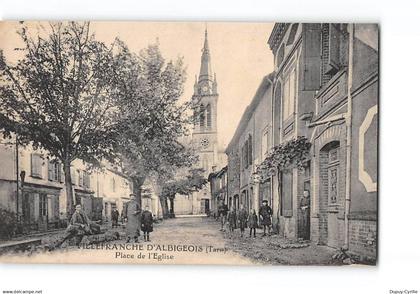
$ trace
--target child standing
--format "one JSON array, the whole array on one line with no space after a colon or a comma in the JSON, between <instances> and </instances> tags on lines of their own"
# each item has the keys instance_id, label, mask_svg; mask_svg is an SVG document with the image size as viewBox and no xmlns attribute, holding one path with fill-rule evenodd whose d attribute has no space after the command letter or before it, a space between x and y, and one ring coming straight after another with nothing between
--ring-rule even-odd
<instances>
[{"instance_id":1,"label":"child standing","mask_svg":"<svg viewBox=\"0 0 420 294\"><path fill-rule=\"evenodd\" d=\"M248 214L243 205L241 205L238 214L237 219L238 217L238 222L240 230L241 236L242 238L245 229L247 225L247 218Z\"/></svg>"},{"instance_id":2,"label":"child standing","mask_svg":"<svg viewBox=\"0 0 420 294\"><path fill-rule=\"evenodd\" d=\"M254 239L256 236L256 229L258 226L258 217L256 213L255 209L252 209L252 211L249 215L248 219L248 223L250 230L250 234L249 232L250 238L252 235L252 231L253 233Z\"/></svg>"},{"instance_id":3,"label":"child standing","mask_svg":"<svg viewBox=\"0 0 420 294\"><path fill-rule=\"evenodd\" d=\"M231 207L231 209L228 213L227 218L228 224L229 222L229 228L230 236L231 238L233 234L236 227L236 220L237 222L236 212L234 208L235 207Z\"/></svg>"}]
</instances>

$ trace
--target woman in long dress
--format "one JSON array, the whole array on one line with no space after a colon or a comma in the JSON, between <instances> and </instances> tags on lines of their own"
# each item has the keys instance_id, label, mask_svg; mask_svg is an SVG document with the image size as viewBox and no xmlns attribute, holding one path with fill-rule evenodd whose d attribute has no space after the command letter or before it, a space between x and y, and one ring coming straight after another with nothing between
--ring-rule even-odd
<instances>
[{"instance_id":1,"label":"woman in long dress","mask_svg":"<svg viewBox=\"0 0 420 294\"><path fill-rule=\"evenodd\" d=\"M130 197L130 201L126 203L125 207L124 208L124 214L127 220L126 227L126 238L127 236L126 242L129 243L131 238L135 241L133 242L138 242L138 238L140 234L140 220L139 215L141 211L140 205L138 203L135 199L135 195L131 193Z\"/></svg>"}]
</instances>

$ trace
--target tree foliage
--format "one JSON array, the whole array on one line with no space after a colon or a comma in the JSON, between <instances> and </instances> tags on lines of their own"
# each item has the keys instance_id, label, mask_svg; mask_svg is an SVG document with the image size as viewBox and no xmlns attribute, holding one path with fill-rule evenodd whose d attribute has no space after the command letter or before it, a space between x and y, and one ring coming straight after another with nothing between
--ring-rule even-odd
<instances>
[{"instance_id":1,"label":"tree foliage","mask_svg":"<svg viewBox=\"0 0 420 294\"><path fill-rule=\"evenodd\" d=\"M189 195L200 190L207 184L208 180L203 176L204 170L199 168L194 168L189 170L186 176L176 180L172 180L167 182L162 186L162 190L161 195L168 198L174 198L176 194L185 195Z\"/></svg>"},{"instance_id":2,"label":"tree foliage","mask_svg":"<svg viewBox=\"0 0 420 294\"><path fill-rule=\"evenodd\" d=\"M18 33L25 47L18 49L25 55L15 64L6 61L4 55L0 51L0 127L5 136L9 136L13 133L17 134L20 142L26 144L30 143L36 148L42 148L63 162L66 180L67 202L68 214L73 209L70 168L71 162L77 158L97 165L103 157L113 158L112 142L115 136L114 120L115 104L113 97L113 46L107 46L102 42L96 40L95 35L91 32L89 23L65 22L50 23L49 28L39 27L39 32L33 37L28 27L22 26Z\"/></svg>"},{"instance_id":3,"label":"tree foliage","mask_svg":"<svg viewBox=\"0 0 420 294\"><path fill-rule=\"evenodd\" d=\"M207 183L208 179L204 177L204 170L200 168L192 168L187 171L187 174L182 174L175 178L163 182L161 190L160 199L162 206L163 213L164 217L174 217L174 200L177 194L182 195L190 195L194 192L197 192L203 188ZM170 207L168 208L167 202L169 199Z\"/></svg>"},{"instance_id":4,"label":"tree foliage","mask_svg":"<svg viewBox=\"0 0 420 294\"><path fill-rule=\"evenodd\" d=\"M8 62L0 50L0 127L6 137L16 133L21 144L31 144L36 148L45 149L54 157L63 162L67 197L67 212L71 213L73 206L73 196L70 167L75 158L99 166L103 159L122 166L124 171L132 180L137 192L146 177L154 177L162 186L167 182L173 180L179 170L192 167L197 160L194 150L179 140L187 135L192 118L188 115L191 105L179 101L182 94L185 80L185 70L182 59L167 62L161 54L158 44L151 45L139 53L132 53L121 40L116 39L109 46L97 40L91 31L89 23L65 22L50 23L48 28L41 27L39 32L32 37L30 28L22 26L19 33L25 47L17 49L23 53L23 57L15 64Z\"/></svg>"},{"instance_id":5,"label":"tree foliage","mask_svg":"<svg viewBox=\"0 0 420 294\"><path fill-rule=\"evenodd\" d=\"M197 159L192 150L180 142L180 138L188 135L188 128L191 118L187 115L190 105L186 103L182 104L179 100L183 92L183 87L185 80L185 70L182 59L166 62L161 53L158 44L151 45L137 54L131 52L123 42L118 41L118 52L115 59L116 79L116 96L119 110L117 131L119 135L116 148L121 155L124 170L139 187L147 176L158 178L161 182L165 179L172 178L177 169L191 166Z\"/></svg>"},{"instance_id":6,"label":"tree foliage","mask_svg":"<svg viewBox=\"0 0 420 294\"><path fill-rule=\"evenodd\" d=\"M112 52L105 44L96 40L94 36L89 30L89 23L80 24L75 22L65 23L52 23L48 34L44 37L39 35L33 39L28 32L28 28L24 27L18 32L26 47L18 49L24 52L24 57L14 65L6 61L1 52L0 59L0 100L2 107L0 111L0 124L5 134L17 133L21 142L32 143L35 147L47 149L54 156L64 161L80 158L89 162L95 162L110 151L108 141L110 137L109 131L112 126L112 122L109 118L113 111L114 102L111 98L112 62Z\"/></svg>"},{"instance_id":7,"label":"tree foliage","mask_svg":"<svg viewBox=\"0 0 420 294\"><path fill-rule=\"evenodd\" d=\"M311 144L306 137L300 136L295 139L290 140L282 144L275 146L268 155L263 162L257 166L256 171L253 175L259 180L264 181L273 175L275 175L277 171L282 171L287 170L293 168L297 168L301 170L305 167L309 159L309 153Z\"/></svg>"}]
</instances>

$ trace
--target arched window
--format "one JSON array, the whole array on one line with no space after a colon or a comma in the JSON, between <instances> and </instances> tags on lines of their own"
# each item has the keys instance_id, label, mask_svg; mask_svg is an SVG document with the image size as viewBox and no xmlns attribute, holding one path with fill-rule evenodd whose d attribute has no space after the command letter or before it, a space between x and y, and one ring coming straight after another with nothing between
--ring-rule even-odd
<instances>
[{"instance_id":1,"label":"arched window","mask_svg":"<svg viewBox=\"0 0 420 294\"><path fill-rule=\"evenodd\" d=\"M200 127L204 127L205 125L205 109L203 104L201 104L200 107Z\"/></svg>"},{"instance_id":2,"label":"arched window","mask_svg":"<svg viewBox=\"0 0 420 294\"><path fill-rule=\"evenodd\" d=\"M206 108L207 125L208 128L211 128L212 126L212 119L211 106L209 103Z\"/></svg>"},{"instance_id":3,"label":"arched window","mask_svg":"<svg viewBox=\"0 0 420 294\"><path fill-rule=\"evenodd\" d=\"M206 155L203 155L202 160L202 167L204 170L208 170L208 159Z\"/></svg>"},{"instance_id":4,"label":"arched window","mask_svg":"<svg viewBox=\"0 0 420 294\"><path fill-rule=\"evenodd\" d=\"M193 121L194 125L195 126L199 125L199 110L196 106L194 109Z\"/></svg>"}]
</instances>

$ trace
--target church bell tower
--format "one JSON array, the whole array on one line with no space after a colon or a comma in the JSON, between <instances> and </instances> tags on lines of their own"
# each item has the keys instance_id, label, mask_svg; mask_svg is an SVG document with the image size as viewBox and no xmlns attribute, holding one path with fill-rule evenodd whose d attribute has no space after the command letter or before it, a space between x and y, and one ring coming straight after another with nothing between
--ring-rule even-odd
<instances>
[{"instance_id":1,"label":"church bell tower","mask_svg":"<svg viewBox=\"0 0 420 294\"><path fill-rule=\"evenodd\" d=\"M218 96L216 76L212 71L211 64L211 59L209 46L207 29L205 29L204 44L202 50L201 62L199 75L194 84L194 93L192 97L194 108L194 127L192 135L193 142L195 143L199 151L200 162L199 167L203 168L206 172L206 174L210 173L214 167L218 168L218 160L217 115L217 106Z\"/></svg>"}]
</instances>

